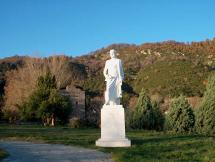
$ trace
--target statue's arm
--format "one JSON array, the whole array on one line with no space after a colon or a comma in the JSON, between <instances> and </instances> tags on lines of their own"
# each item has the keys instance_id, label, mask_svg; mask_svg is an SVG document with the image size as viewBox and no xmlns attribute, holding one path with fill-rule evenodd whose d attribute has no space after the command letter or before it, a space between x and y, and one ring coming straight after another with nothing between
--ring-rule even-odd
<instances>
[{"instance_id":1,"label":"statue's arm","mask_svg":"<svg viewBox=\"0 0 215 162\"><path fill-rule=\"evenodd\" d=\"M105 76L106 79L108 77L107 72L107 63L106 61L105 66L103 71L103 75Z\"/></svg>"},{"instance_id":2,"label":"statue's arm","mask_svg":"<svg viewBox=\"0 0 215 162\"><path fill-rule=\"evenodd\" d=\"M123 69L122 62L120 59L119 62L118 66L119 76L121 81L124 80L124 73Z\"/></svg>"}]
</instances>

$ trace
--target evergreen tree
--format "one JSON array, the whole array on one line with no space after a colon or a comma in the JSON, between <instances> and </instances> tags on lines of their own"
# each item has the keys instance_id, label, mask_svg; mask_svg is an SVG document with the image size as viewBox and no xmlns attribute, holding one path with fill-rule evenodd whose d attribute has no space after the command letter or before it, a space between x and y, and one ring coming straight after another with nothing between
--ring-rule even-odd
<instances>
[{"instance_id":1,"label":"evergreen tree","mask_svg":"<svg viewBox=\"0 0 215 162\"><path fill-rule=\"evenodd\" d=\"M144 89L140 92L138 102L136 107L135 110L131 116L130 121L130 126L131 128L144 129L153 129L154 123L154 117L153 110L150 98L149 97L146 93Z\"/></svg>"},{"instance_id":2,"label":"evergreen tree","mask_svg":"<svg viewBox=\"0 0 215 162\"><path fill-rule=\"evenodd\" d=\"M55 77L49 72L48 72L44 75L46 76L42 76L38 77L37 82L36 90L30 95L28 101L23 103L21 106L18 105L21 111L21 119L25 120L29 120L34 121L40 119L37 114L38 109L43 101L47 101L49 97L51 90L56 88L55 79Z\"/></svg>"},{"instance_id":3,"label":"evergreen tree","mask_svg":"<svg viewBox=\"0 0 215 162\"><path fill-rule=\"evenodd\" d=\"M36 120L42 120L45 126L46 125L54 125L55 123L54 124L56 117L60 122L60 123L64 124L66 123L70 113L71 109L71 107L69 99L65 97L60 95L57 90L56 85L55 77L49 72L44 76L40 76L37 81L37 86L35 91L30 95L29 100L19 107L21 111L21 118L24 120L28 120L32 121Z\"/></svg>"},{"instance_id":4,"label":"evergreen tree","mask_svg":"<svg viewBox=\"0 0 215 162\"><path fill-rule=\"evenodd\" d=\"M192 109L187 100L184 96L180 95L182 96L180 96L171 102L170 109L166 117L167 118L166 121L168 121L169 127L172 130L177 133L185 133L193 131L194 126L195 122L195 117Z\"/></svg>"},{"instance_id":5,"label":"evergreen tree","mask_svg":"<svg viewBox=\"0 0 215 162\"><path fill-rule=\"evenodd\" d=\"M152 101L152 105L154 117L154 126L153 126L155 130L160 130L158 131L163 130L164 124L165 119L161 111L160 110L160 105L159 103L154 101L153 103Z\"/></svg>"},{"instance_id":6,"label":"evergreen tree","mask_svg":"<svg viewBox=\"0 0 215 162\"><path fill-rule=\"evenodd\" d=\"M203 134L215 135L215 75L211 75L213 76L209 77L208 82L204 96L200 106L198 109L196 114L197 118L196 127L196 131Z\"/></svg>"}]
</instances>

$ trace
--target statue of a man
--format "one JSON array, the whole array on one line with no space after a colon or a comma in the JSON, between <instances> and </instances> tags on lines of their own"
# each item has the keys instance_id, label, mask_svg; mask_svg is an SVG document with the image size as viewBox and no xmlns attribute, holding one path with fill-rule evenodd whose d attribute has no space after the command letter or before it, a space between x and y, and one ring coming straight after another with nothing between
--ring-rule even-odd
<instances>
[{"instance_id":1,"label":"statue of a man","mask_svg":"<svg viewBox=\"0 0 215 162\"><path fill-rule=\"evenodd\" d=\"M116 50L112 49L110 51L110 55L111 59L107 60L105 64L105 67L103 73L105 77L106 84L105 99L105 104L108 105L119 105L120 103L120 99L122 96L122 89L121 91L122 82L124 78L124 74L121 61L120 59L116 58Z\"/></svg>"}]
</instances>

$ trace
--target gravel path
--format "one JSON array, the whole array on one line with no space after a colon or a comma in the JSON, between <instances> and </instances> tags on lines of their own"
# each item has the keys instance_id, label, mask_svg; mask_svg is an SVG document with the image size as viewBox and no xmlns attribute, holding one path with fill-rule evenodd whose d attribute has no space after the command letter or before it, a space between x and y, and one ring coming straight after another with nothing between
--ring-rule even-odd
<instances>
[{"instance_id":1,"label":"gravel path","mask_svg":"<svg viewBox=\"0 0 215 162\"><path fill-rule=\"evenodd\" d=\"M5 162L112 162L110 154L108 154L94 150L76 147L56 144L52 144L36 143L20 141L0 141L0 147L8 152L9 152L10 156L2 161Z\"/></svg>"}]
</instances>

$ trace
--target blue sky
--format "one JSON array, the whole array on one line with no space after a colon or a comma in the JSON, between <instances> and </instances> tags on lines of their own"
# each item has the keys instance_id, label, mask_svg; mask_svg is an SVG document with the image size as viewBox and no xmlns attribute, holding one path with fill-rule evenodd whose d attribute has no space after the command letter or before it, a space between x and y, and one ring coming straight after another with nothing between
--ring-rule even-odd
<instances>
[{"instance_id":1,"label":"blue sky","mask_svg":"<svg viewBox=\"0 0 215 162\"><path fill-rule=\"evenodd\" d=\"M141 44L147 42L154 42L170 40L182 41L186 42L191 41L200 41L208 38L211 39L215 37L215 0L0 0L0 58L16 55L47 56L55 54L64 54L72 56L82 55L114 43L128 43Z\"/></svg>"}]
</instances>

